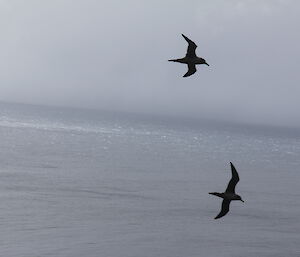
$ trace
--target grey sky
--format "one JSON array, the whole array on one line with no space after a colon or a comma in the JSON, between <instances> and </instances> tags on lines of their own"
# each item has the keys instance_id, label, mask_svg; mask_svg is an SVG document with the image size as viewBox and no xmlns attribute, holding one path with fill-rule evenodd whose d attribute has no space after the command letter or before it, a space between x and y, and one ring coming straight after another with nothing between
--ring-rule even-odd
<instances>
[{"instance_id":1,"label":"grey sky","mask_svg":"<svg viewBox=\"0 0 300 257\"><path fill-rule=\"evenodd\" d=\"M0 0L0 23L1 35L0 48L1 64L0 83L0 100L93 108L146 112L203 117L219 118L238 121L295 126L300 126L300 71L299 67L300 53L300 2L296 0L191 0L187 1L177 0L152 1L132 0L107 1L91 0L53 0L49 1L33 0ZM179 58L185 55L187 44L181 36L182 32L196 42L198 46L197 53L206 59L210 66L198 66L198 72L191 77L181 78L187 69L186 65L166 62L171 58Z\"/></svg>"}]
</instances>

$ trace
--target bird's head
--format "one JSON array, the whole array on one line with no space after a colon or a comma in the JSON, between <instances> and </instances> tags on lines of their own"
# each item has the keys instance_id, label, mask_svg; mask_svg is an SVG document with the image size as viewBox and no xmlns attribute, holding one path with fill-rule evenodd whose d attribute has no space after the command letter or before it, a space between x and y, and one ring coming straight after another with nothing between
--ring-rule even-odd
<instances>
[{"instance_id":1,"label":"bird's head","mask_svg":"<svg viewBox=\"0 0 300 257\"><path fill-rule=\"evenodd\" d=\"M203 59L204 63L202 63L206 65L208 66L210 65L206 62L207 61Z\"/></svg>"},{"instance_id":2,"label":"bird's head","mask_svg":"<svg viewBox=\"0 0 300 257\"><path fill-rule=\"evenodd\" d=\"M244 204L244 200L242 200L242 199L239 195L237 200L239 200L243 202Z\"/></svg>"}]
</instances>

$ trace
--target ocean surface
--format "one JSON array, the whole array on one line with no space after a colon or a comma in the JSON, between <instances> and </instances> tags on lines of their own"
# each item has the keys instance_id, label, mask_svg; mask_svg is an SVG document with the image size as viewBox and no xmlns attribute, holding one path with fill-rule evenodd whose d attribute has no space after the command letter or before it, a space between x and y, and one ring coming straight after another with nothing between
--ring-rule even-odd
<instances>
[{"instance_id":1,"label":"ocean surface","mask_svg":"<svg viewBox=\"0 0 300 257\"><path fill-rule=\"evenodd\" d=\"M7 257L156 257L264 257L300 257L300 130L252 127L171 119L81 110L0 103L0 256ZM221 207L221 199L208 194L210 191L224 191L231 176L229 161L234 163L241 177L236 190L246 202L232 202L229 214L218 220L214 220Z\"/></svg>"}]
</instances>

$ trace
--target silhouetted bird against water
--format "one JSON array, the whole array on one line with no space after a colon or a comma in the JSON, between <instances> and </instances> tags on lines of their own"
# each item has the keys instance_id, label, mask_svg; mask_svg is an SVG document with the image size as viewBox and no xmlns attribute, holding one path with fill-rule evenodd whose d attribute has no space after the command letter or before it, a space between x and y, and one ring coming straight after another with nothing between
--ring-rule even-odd
<instances>
[{"instance_id":1,"label":"silhouetted bird against water","mask_svg":"<svg viewBox=\"0 0 300 257\"><path fill-rule=\"evenodd\" d=\"M203 58L197 57L195 50L196 50L197 46L195 43L184 35L182 33L182 35L188 43L188 47L187 52L185 57L180 59L176 59L168 60L169 61L177 62L187 64L188 66L188 72L182 77L187 77L193 74L197 71L196 69L196 65L199 64L205 64L209 66L209 65Z\"/></svg>"},{"instance_id":2,"label":"silhouetted bird against water","mask_svg":"<svg viewBox=\"0 0 300 257\"><path fill-rule=\"evenodd\" d=\"M220 193L214 192L208 194L210 194L215 195L219 197L223 198L222 207L220 213L214 218L216 219L220 218L226 215L229 211L230 202L233 200L239 200L243 202L244 202L241 198L240 196L235 193L235 187L239 180L239 176L233 164L230 162L231 165L232 177L229 183L225 192L224 193Z\"/></svg>"}]
</instances>

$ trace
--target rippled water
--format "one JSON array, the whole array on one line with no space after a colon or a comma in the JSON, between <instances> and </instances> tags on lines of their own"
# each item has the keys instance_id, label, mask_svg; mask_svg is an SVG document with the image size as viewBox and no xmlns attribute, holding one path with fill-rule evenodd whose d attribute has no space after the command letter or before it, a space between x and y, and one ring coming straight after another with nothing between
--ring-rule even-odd
<instances>
[{"instance_id":1,"label":"rippled water","mask_svg":"<svg viewBox=\"0 0 300 257\"><path fill-rule=\"evenodd\" d=\"M299 236L300 232L300 191L300 131L239 127L216 124L189 124L152 118L145 118L88 111L20 105L0 104L0 256L11 257L59 256L66 257L88 256L121 257L246 256L279 256L300 256ZM241 180L236 188L246 202L233 202L229 214L220 220L213 220L220 210L221 200L207 193L224 190L230 177L229 161L233 162L239 172Z\"/></svg>"}]
</instances>

